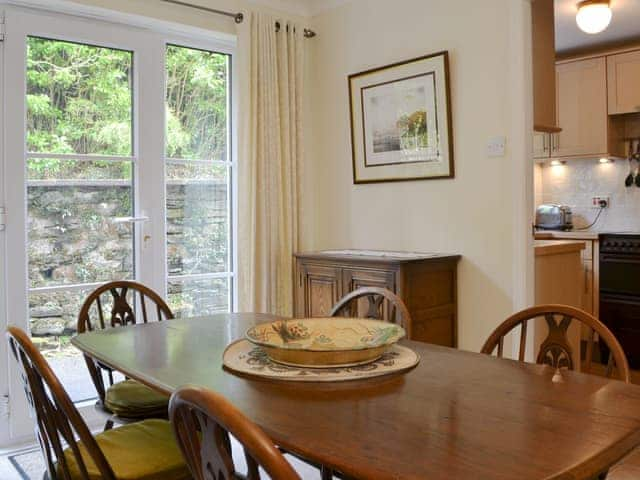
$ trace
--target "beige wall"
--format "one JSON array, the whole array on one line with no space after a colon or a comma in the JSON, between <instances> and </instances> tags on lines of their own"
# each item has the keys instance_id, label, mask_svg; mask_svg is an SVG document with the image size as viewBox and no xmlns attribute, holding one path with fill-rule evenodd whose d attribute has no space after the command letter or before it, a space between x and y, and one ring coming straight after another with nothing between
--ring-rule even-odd
<instances>
[{"instance_id":1,"label":"beige wall","mask_svg":"<svg viewBox=\"0 0 640 480\"><path fill-rule=\"evenodd\" d=\"M312 128L308 161L315 191L313 204L307 206L309 228L314 230L312 248L363 248L460 253L464 257L459 268L459 297L460 347L477 351L491 330L520 304L527 303L531 263L527 249L526 225L532 209L526 193L532 183L525 130L530 121L529 71L526 67L529 8L523 0L485 0L478 2L463 0L357 0L314 17L314 26L319 35L314 41L311 93ZM439 180L354 186L352 180L347 76L358 71L420 56L442 50L450 50L452 109L456 176L455 180ZM507 135L508 151L504 158L487 158L486 150L487 139L499 135Z\"/></svg>"},{"instance_id":2,"label":"beige wall","mask_svg":"<svg viewBox=\"0 0 640 480\"><path fill-rule=\"evenodd\" d=\"M303 201L302 249L343 247L452 252L464 255L459 271L460 325L460 347L476 351L493 327L510 312L529 303L531 296L532 262L526 238L532 207L532 178L525 129L530 123L527 59L528 0L394 0L354 0L315 16L311 22L319 36L310 41L306 149ZM450 51L456 179L356 186L352 184L347 77L351 73L445 49ZM236 30L232 20L150 0L74 0L79 3L108 8L233 34ZM255 3L245 0L199 0L199 4L231 11L255 8ZM487 158L485 151L488 138L505 134L509 150L504 158Z\"/></svg>"},{"instance_id":3,"label":"beige wall","mask_svg":"<svg viewBox=\"0 0 640 480\"><path fill-rule=\"evenodd\" d=\"M181 6L165 4L159 0L70 0L76 3L86 5L114 10L126 13L144 16L161 20L184 24L199 28L232 34L237 33L233 19L215 15ZM189 2L207 7L232 12L243 12L249 9L258 9L277 13L277 11L246 0L183 0ZM299 20L303 19L298 15L286 15Z\"/></svg>"}]
</instances>

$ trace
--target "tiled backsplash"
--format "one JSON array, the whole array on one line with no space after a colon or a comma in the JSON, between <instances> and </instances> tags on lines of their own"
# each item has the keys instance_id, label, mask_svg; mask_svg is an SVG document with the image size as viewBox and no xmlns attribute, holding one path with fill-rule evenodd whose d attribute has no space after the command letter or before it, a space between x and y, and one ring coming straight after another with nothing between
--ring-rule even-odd
<instances>
[{"instance_id":1,"label":"tiled backsplash","mask_svg":"<svg viewBox=\"0 0 640 480\"><path fill-rule=\"evenodd\" d=\"M598 231L640 231L640 188L635 186L625 187L624 183L629 171L629 163L625 160L618 160L613 163L601 164L594 160L569 160L566 165L552 166L547 164L535 166L535 203L558 203L570 205L573 210L574 224L576 228L587 227L595 218L599 211L591 206L592 196L610 196L611 206L602 213L599 220L591 229Z\"/></svg>"}]
</instances>

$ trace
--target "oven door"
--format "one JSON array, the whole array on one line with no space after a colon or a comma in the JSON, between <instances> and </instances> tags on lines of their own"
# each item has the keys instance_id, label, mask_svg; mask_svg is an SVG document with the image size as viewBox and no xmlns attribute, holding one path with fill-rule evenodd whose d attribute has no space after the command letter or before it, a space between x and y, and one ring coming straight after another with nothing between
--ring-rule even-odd
<instances>
[{"instance_id":1,"label":"oven door","mask_svg":"<svg viewBox=\"0 0 640 480\"><path fill-rule=\"evenodd\" d=\"M612 254L600 253L600 291L602 295L607 294L636 296L640 298L640 257L635 255Z\"/></svg>"},{"instance_id":2,"label":"oven door","mask_svg":"<svg viewBox=\"0 0 640 480\"><path fill-rule=\"evenodd\" d=\"M640 368L640 297L632 297L621 295L601 294L600 301L600 320L609 328L620 343L626 355L631 367L635 369ZM604 354L606 349L602 349Z\"/></svg>"}]
</instances>

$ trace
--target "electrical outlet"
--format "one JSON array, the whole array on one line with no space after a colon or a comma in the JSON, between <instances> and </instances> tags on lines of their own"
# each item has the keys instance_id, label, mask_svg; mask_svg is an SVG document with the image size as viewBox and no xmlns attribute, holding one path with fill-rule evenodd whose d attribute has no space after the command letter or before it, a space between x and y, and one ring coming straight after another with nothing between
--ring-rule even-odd
<instances>
[{"instance_id":1,"label":"electrical outlet","mask_svg":"<svg viewBox=\"0 0 640 480\"><path fill-rule=\"evenodd\" d=\"M600 196L596 196L592 197L592 208L596 209L605 208L609 208L610 206L610 197L601 195Z\"/></svg>"}]
</instances>

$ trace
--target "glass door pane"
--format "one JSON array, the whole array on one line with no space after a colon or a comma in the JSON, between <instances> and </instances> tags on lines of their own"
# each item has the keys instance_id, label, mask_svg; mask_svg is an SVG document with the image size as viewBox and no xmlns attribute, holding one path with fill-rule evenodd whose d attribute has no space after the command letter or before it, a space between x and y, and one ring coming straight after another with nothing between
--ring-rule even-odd
<instances>
[{"instance_id":1,"label":"glass door pane","mask_svg":"<svg viewBox=\"0 0 640 480\"><path fill-rule=\"evenodd\" d=\"M166 212L168 299L171 307L177 316L191 316L230 311L232 307L233 263L231 259L231 204L233 167L229 153L230 55L173 45L168 45L166 51Z\"/></svg>"},{"instance_id":2,"label":"glass door pane","mask_svg":"<svg viewBox=\"0 0 640 480\"><path fill-rule=\"evenodd\" d=\"M37 37L27 37L27 140L26 177L28 228L28 281L29 324L33 339L61 379L74 401L93 399L96 394L79 351L70 345L69 339L76 331L77 316L84 299L95 286L106 281L135 278L133 225L116 219L134 216L133 95L132 82L133 52Z\"/></svg>"}]
</instances>

